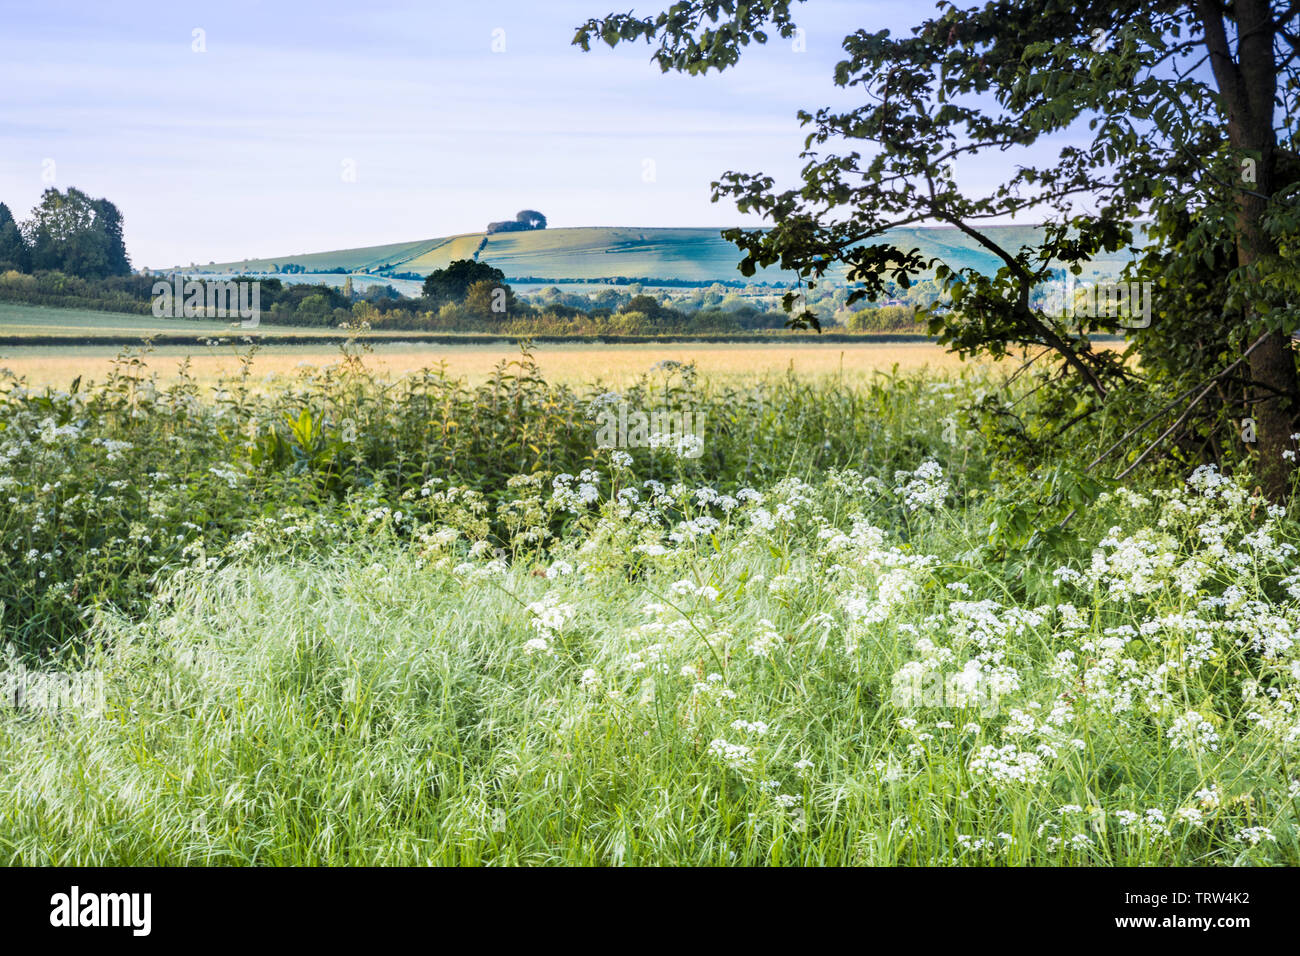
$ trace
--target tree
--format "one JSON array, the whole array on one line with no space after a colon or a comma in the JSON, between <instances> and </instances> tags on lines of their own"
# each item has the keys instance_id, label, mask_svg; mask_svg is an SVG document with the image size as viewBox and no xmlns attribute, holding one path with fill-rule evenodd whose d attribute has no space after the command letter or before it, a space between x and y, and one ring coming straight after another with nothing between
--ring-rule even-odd
<instances>
[{"instance_id":1,"label":"tree","mask_svg":"<svg viewBox=\"0 0 1300 956\"><path fill-rule=\"evenodd\" d=\"M22 234L29 249L32 270L55 270L84 278L100 278L130 274L131 269L124 242L121 215L115 205L106 199L94 199L74 187L64 193L51 187L43 193L41 201L33 210L31 218L22 225Z\"/></svg>"},{"instance_id":2,"label":"tree","mask_svg":"<svg viewBox=\"0 0 1300 956\"><path fill-rule=\"evenodd\" d=\"M516 221L522 224L528 230L545 229L547 225L547 218L541 213L534 210L522 210L516 214Z\"/></svg>"},{"instance_id":3,"label":"tree","mask_svg":"<svg viewBox=\"0 0 1300 956\"><path fill-rule=\"evenodd\" d=\"M477 282L484 281L503 284L505 277L504 272L487 264L470 259L451 261L446 268L434 271L425 280L422 292L424 297L436 308L449 303L458 303L463 301L471 285Z\"/></svg>"},{"instance_id":4,"label":"tree","mask_svg":"<svg viewBox=\"0 0 1300 956\"><path fill-rule=\"evenodd\" d=\"M506 283L495 280L479 280L470 285L462 302L467 312L480 319L503 322L516 314L518 304L512 289Z\"/></svg>"},{"instance_id":5,"label":"tree","mask_svg":"<svg viewBox=\"0 0 1300 956\"><path fill-rule=\"evenodd\" d=\"M514 220L506 220L489 223L486 232L490 234L505 232L527 231L541 229L545 229L547 225L546 217L540 212L533 210L520 210Z\"/></svg>"},{"instance_id":6,"label":"tree","mask_svg":"<svg viewBox=\"0 0 1300 956\"><path fill-rule=\"evenodd\" d=\"M332 310L332 304L326 295L319 293L314 293L303 298L297 303L296 316L321 325Z\"/></svg>"},{"instance_id":7,"label":"tree","mask_svg":"<svg viewBox=\"0 0 1300 956\"><path fill-rule=\"evenodd\" d=\"M1079 421L1124 387L1132 371L1112 353L1092 347L1091 334L1123 330L1119 315L1063 317L1035 306L1044 285L1102 252L1147 245L1146 255L1128 277L1152 283L1155 322L1136 336L1146 366L1194 361L1192 390L1145 426L1159 435L1134 461L1240 400L1256 423L1260 475L1270 496L1280 499L1289 488L1300 391L1290 337L1299 324L1300 274L1294 263L1300 228L1300 162L1295 121L1300 84L1300 5L1282 0L996 0L964 11L947 2L904 37L862 29L845 38L835 84L862 91L862 106L842 112L827 108L798 114L808 129L800 188L780 190L768 175L728 172L713 184L715 201L725 196L772 221L772 228L724 232L742 251L741 272L778 263L812 287L835 263L847 266L853 301L881 296L891 279L904 287L932 270L952 308L929 310L930 329L955 351L1002 356L1014 349L1043 348L1088 391ZM587 50L596 36L610 45L645 38L661 68L697 74L734 65L746 44L796 34L789 0L741 4L718 0L684 0L658 16L612 15L580 26L573 42ZM997 256L1002 266L992 275L956 268L892 244L884 235L892 227L933 223L951 225ZM959 168L980 155L994 155L1007 174L998 186L977 196L959 186ZM987 222L1032 216L1045 222L1039 241L1009 249L980 227ZM1190 297L1169 279L1195 276L1197 321L1211 334L1191 343L1177 325ZM1050 137L1069 138L1051 161L1040 160ZM792 324L816 322L804 312Z\"/></svg>"},{"instance_id":8,"label":"tree","mask_svg":"<svg viewBox=\"0 0 1300 956\"><path fill-rule=\"evenodd\" d=\"M590 297L591 304L596 308L613 310L619 308L621 304L625 301L626 297L616 289L606 288Z\"/></svg>"},{"instance_id":9,"label":"tree","mask_svg":"<svg viewBox=\"0 0 1300 956\"><path fill-rule=\"evenodd\" d=\"M0 270L13 269L24 272L30 269L30 253L26 243L10 210L6 204L0 202Z\"/></svg>"},{"instance_id":10,"label":"tree","mask_svg":"<svg viewBox=\"0 0 1300 956\"><path fill-rule=\"evenodd\" d=\"M621 307L619 311L624 313L635 312L641 313L652 319L656 318L660 313L662 308L658 300L653 296L645 294L638 294L629 299L627 303Z\"/></svg>"}]
</instances>

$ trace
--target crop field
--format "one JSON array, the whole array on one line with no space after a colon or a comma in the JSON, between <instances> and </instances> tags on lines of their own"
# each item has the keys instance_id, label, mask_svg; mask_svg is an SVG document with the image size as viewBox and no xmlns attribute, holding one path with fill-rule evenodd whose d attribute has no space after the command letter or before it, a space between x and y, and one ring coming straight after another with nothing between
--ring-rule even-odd
<instances>
[{"instance_id":1,"label":"crop field","mask_svg":"<svg viewBox=\"0 0 1300 956\"><path fill-rule=\"evenodd\" d=\"M339 330L266 324L247 331L231 321L160 319L150 316L0 303L0 340L0 367L32 387L65 389L79 377L83 383L103 382L127 351L137 369L167 384L182 372L207 385L246 369L260 381L296 376L306 369L330 367L344 360ZM930 341L821 341L814 335L785 335L766 341L730 342L653 342L606 344L591 342L539 342L533 348L541 373L554 383L627 383L661 362L695 362L700 372L727 377L792 373L801 377L838 376L853 379L893 370L956 369L963 363ZM441 335L436 342L419 341L419 332L369 332L363 339L369 367L377 374L396 377L423 369L445 367L447 374L478 383L489 378L500 364L518 358L521 348L507 340L484 335ZM193 336L193 344L145 345L147 336ZM55 335L81 344L47 344L41 340ZM275 344L290 335L294 344Z\"/></svg>"},{"instance_id":2,"label":"crop field","mask_svg":"<svg viewBox=\"0 0 1300 956\"><path fill-rule=\"evenodd\" d=\"M963 364L952 355L930 343L869 344L663 344L625 345L575 344L540 344L534 350L537 363L546 379L563 384L598 383L617 385L635 380L659 362L694 362L702 372L731 379L792 373L802 377L839 376L854 380L893 370L952 369ZM376 343L366 362L376 371L393 378L428 368L445 367L448 374L477 384L489 379L500 364L519 358L520 348L506 343L443 346ZM0 365L33 387L65 388L79 376L86 382L105 380L119 360L120 348L89 346L19 346L0 349ZM176 380L183 365L196 381L209 385L242 369L249 350L237 341L233 344L205 347L163 346L137 356L138 366L164 383ZM266 345L256 351L247 367L258 380L291 377L310 369L334 366L343 361L339 347L303 345L286 346Z\"/></svg>"}]
</instances>

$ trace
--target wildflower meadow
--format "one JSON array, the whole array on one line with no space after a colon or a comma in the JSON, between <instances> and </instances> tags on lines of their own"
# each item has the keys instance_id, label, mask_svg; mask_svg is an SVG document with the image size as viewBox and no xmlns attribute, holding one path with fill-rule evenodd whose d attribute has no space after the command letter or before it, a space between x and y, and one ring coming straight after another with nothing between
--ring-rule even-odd
<instances>
[{"instance_id":1,"label":"wildflower meadow","mask_svg":"<svg viewBox=\"0 0 1300 956\"><path fill-rule=\"evenodd\" d=\"M1295 865L1300 735L1300 527L1288 509L1262 499L1248 471L1169 463L1119 482L1090 471L1072 448L1009 454L1010 402L1037 400L996 370L879 375L868 381L771 375L717 382L670 361L619 391L548 384L528 350L473 387L441 367L397 379L374 375L355 342L336 364L267 384L238 373L205 390L183 375L164 387L127 351L103 384L60 391L0 382L0 683L0 860L44 864L586 864ZM650 441L600 446L601 413L612 403L698 415L698 442Z\"/></svg>"}]
</instances>

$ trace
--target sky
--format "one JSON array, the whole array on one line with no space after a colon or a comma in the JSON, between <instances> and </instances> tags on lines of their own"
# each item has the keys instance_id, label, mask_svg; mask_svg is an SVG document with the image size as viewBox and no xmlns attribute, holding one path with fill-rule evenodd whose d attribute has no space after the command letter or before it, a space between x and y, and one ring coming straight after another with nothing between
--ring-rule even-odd
<instances>
[{"instance_id":1,"label":"sky","mask_svg":"<svg viewBox=\"0 0 1300 956\"><path fill-rule=\"evenodd\" d=\"M5 0L0 37L0 155L0 197L22 221L48 186L73 187L114 201L123 214L129 255L135 268L301 254L475 232L526 207L546 213L550 226L715 226L759 224L727 204L710 202L710 184L727 170L768 173L781 185L797 185L802 139L797 110L856 105L856 97L831 82L842 38L857 28L903 31L931 14L933 6L900 0L815 0L796 9L803 49L780 37L746 50L737 68L700 78L660 72L644 43L583 52L570 44L578 23L613 12L659 13L671 0L448 0L124 2L46 0L25 4Z\"/></svg>"}]
</instances>

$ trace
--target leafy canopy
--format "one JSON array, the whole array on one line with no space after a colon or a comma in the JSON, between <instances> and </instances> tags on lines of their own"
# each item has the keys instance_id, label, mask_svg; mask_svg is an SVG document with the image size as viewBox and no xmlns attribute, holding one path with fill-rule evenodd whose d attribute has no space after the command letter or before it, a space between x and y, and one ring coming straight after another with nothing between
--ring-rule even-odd
<instances>
[{"instance_id":1,"label":"leafy canopy","mask_svg":"<svg viewBox=\"0 0 1300 956\"><path fill-rule=\"evenodd\" d=\"M1296 126L1300 4L1254 0L1103 0L996 0L966 10L944 0L906 36L862 28L844 38L834 84L861 92L860 106L799 112L806 133L800 184L782 189L764 173L728 172L713 184L713 195L769 222L770 228L726 230L741 252L742 273L777 264L811 286L837 265L855 286L849 301L883 296L892 281L904 286L929 273L944 286L949 301L930 310L931 331L957 352L994 355L1042 347L1100 401L1133 375L1115 352L1092 347L1094 334L1124 331L1117 316L1063 317L1042 309L1042 286L1083 268L1098 252L1129 249L1139 261L1128 277L1154 283L1154 323L1132 337L1155 376L1233 386L1215 393L1222 408L1237 403L1267 424L1260 448L1272 468L1289 440L1300 398L1289 337L1299 326L1300 166ZM580 25L574 43L647 41L660 68L698 74L733 66L746 46L797 33L789 1L682 0L658 15L615 14ZM993 274L948 265L892 243L886 233L897 226L951 225L996 256L1001 265ZM1043 223L1041 241L1010 249L981 227L1013 220ZM979 193L962 184L963 175L978 161L982 170L1006 170L999 183ZM805 310L791 324L817 324ZM1190 306L1194 329L1179 327Z\"/></svg>"}]
</instances>

